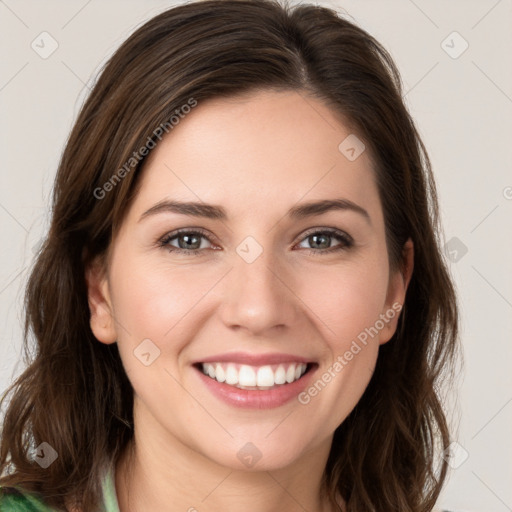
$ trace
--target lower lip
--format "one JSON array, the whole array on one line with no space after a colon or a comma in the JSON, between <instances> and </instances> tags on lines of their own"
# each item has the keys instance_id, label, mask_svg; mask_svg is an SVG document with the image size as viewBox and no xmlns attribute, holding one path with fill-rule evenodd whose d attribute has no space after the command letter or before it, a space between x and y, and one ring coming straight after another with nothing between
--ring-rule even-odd
<instances>
[{"instance_id":1,"label":"lower lip","mask_svg":"<svg viewBox=\"0 0 512 512\"><path fill-rule=\"evenodd\" d=\"M269 409L278 407L283 405L290 401L298 395L305 389L317 367L316 364L299 379L290 384L278 385L272 389L264 390L250 390L240 389L224 383L221 383L204 374L200 369L194 368L210 391L217 397L229 405L241 408L256 409Z\"/></svg>"}]
</instances>

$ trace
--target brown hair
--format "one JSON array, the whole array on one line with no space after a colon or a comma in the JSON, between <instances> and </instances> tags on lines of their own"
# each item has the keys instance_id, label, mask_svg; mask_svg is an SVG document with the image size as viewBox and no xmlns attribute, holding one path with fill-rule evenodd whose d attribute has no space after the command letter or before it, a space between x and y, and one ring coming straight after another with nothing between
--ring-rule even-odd
<instances>
[{"instance_id":1,"label":"brown hair","mask_svg":"<svg viewBox=\"0 0 512 512\"><path fill-rule=\"evenodd\" d=\"M133 436L133 390L123 368L116 344L98 343L91 331L84 269L97 257L105 254L134 196L144 158L132 167L98 200L98 192L147 141L159 142L154 131L192 98L197 102L259 90L292 90L319 98L350 123L372 154L385 218L389 256L393 268L400 266L402 246L410 236L415 246L414 270L397 331L390 342L381 346L375 372L358 405L336 430L324 477L325 492L333 499L337 491L346 500L348 512L431 511L446 477L447 462L435 457L438 445L444 450L450 442L449 429L438 388L456 363L458 315L454 289L440 251L437 198L428 156L403 102L400 76L388 52L366 32L329 9L311 5L287 6L272 0L208 0L175 6L148 21L123 43L106 65L78 116L61 159L54 186L52 224L31 273L26 292L24 340L28 367L2 397L2 406L10 394L0 441L0 484L40 493L49 505L65 510L66 499L74 496L84 512L94 511L101 494L99 475L119 456ZM47 441L60 456L44 471L29 458L30 448ZM30 332L37 343L34 355L30 355Z\"/></svg>"}]
</instances>

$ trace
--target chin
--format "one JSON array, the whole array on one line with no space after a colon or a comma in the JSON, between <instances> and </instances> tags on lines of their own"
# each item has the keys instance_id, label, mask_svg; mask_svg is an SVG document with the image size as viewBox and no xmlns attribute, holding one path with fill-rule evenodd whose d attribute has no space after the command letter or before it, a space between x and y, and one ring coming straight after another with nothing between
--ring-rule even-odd
<instances>
[{"instance_id":1,"label":"chin","mask_svg":"<svg viewBox=\"0 0 512 512\"><path fill-rule=\"evenodd\" d=\"M259 432L258 435L234 439L230 442L223 445L217 443L214 452L210 449L203 451L204 455L217 464L238 471L256 472L261 471L273 471L285 468L299 460L306 450L303 442L295 443L284 435L275 435L274 440L269 439L273 434L267 437L267 429L265 433Z\"/></svg>"}]
</instances>

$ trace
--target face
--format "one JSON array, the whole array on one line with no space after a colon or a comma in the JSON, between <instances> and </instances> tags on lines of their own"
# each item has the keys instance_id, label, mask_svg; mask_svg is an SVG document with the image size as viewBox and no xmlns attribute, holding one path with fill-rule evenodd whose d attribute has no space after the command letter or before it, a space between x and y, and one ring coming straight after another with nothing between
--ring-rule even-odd
<instances>
[{"instance_id":1,"label":"face","mask_svg":"<svg viewBox=\"0 0 512 512\"><path fill-rule=\"evenodd\" d=\"M195 107L152 152L141 176L140 188L112 245L105 274L91 269L88 274L91 327L100 343L118 343L124 367L134 388L137 420L146 423L162 441L185 446L202 457L231 468L250 469L250 457L260 457L256 469L279 469L330 444L333 432L351 412L367 387L377 360L379 345L388 341L395 331L409 276L389 269L382 209L368 150L356 157L342 142L352 133L326 105L296 92L260 92L236 98L210 100Z\"/></svg>"}]
</instances>

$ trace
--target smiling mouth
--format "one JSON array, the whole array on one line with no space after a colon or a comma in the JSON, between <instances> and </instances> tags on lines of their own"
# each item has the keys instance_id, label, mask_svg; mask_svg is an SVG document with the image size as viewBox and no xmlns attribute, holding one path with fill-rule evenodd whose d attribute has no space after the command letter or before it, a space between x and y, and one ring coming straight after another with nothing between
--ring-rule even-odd
<instances>
[{"instance_id":1,"label":"smiling mouth","mask_svg":"<svg viewBox=\"0 0 512 512\"><path fill-rule=\"evenodd\" d=\"M254 366L243 364L220 362L213 362L209 363L198 363L194 366L201 372L217 382L226 384L235 388L247 390L267 390L272 389L290 384L299 380L315 366L315 363L303 363L293 362L258 366Z\"/></svg>"}]
</instances>

